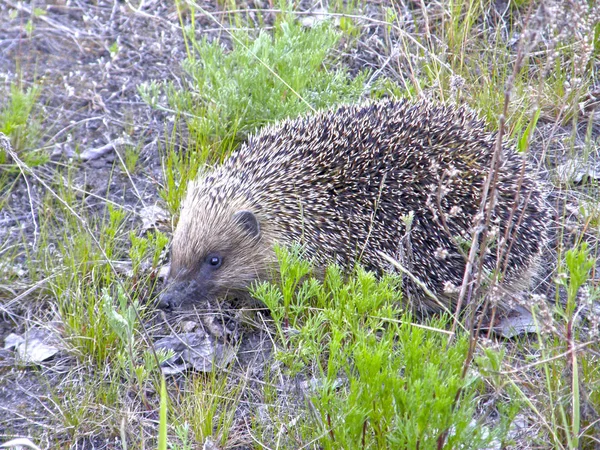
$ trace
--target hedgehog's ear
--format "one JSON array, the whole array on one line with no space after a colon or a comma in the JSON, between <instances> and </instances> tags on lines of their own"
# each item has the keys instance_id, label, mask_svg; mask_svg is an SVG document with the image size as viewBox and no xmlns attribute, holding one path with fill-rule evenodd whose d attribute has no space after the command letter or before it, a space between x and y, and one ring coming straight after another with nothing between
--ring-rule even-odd
<instances>
[{"instance_id":1,"label":"hedgehog's ear","mask_svg":"<svg viewBox=\"0 0 600 450\"><path fill-rule=\"evenodd\" d=\"M241 210L234 213L233 218L253 237L260 237L260 225L257 218L255 214L250 211L246 210Z\"/></svg>"}]
</instances>

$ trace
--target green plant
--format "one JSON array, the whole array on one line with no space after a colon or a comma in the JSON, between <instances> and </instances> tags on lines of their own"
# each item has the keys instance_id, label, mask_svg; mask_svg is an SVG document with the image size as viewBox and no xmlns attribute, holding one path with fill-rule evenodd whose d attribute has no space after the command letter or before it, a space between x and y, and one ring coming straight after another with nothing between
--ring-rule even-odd
<instances>
[{"instance_id":1,"label":"green plant","mask_svg":"<svg viewBox=\"0 0 600 450\"><path fill-rule=\"evenodd\" d=\"M38 165L47 161L47 156L34 148L41 134L41 119L34 114L35 107L40 93L40 89L36 84L26 89L18 84L12 84L9 91L8 100L5 104L0 103L0 132L5 134L10 140L13 149L27 165L32 166ZM4 164L9 161L4 151L0 149L0 164Z\"/></svg>"},{"instance_id":2,"label":"green plant","mask_svg":"<svg viewBox=\"0 0 600 450\"><path fill-rule=\"evenodd\" d=\"M158 443L158 450L167 450L167 426L168 396L165 382L164 377L161 377L160 392L159 422Z\"/></svg>"},{"instance_id":3,"label":"green plant","mask_svg":"<svg viewBox=\"0 0 600 450\"><path fill-rule=\"evenodd\" d=\"M219 370L203 375L196 376L191 379L191 394L184 399L181 408L185 422L197 442L205 442L209 438L225 448L232 437L232 429L236 412L239 407L243 390L246 386L243 379L227 377L226 371Z\"/></svg>"},{"instance_id":4,"label":"green plant","mask_svg":"<svg viewBox=\"0 0 600 450\"><path fill-rule=\"evenodd\" d=\"M269 307L278 335L277 358L285 364L291 375L312 373L319 381L311 392L311 402L317 414L304 423L305 439L318 439L322 448L480 448L507 431L511 416L504 421L505 426L497 429L487 428L476 419L476 399L484 385L482 377L473 372L463 377L463 367L469 344L468 334L459 334L450 346L446 346L449 321L447 317L434 318L423 325L413 323L411 316L399 309L398 279L387 276L378 281L373 274L359 268L352 276L346 279L338 268L329 266L322 282L312 278L309 264L301 259L297 248L290 252L277 248L282 279L275 285L264 283L255 286L254 294Z\"/></svg>"},{"instance_id":5,"label":"green plant","mask_svg":"<svg viewBox=\"0 0 600 450\"><path fill-rule=\"evenodd\" d=\"M140 154L140 150L139 146L127 145L126 144L124 152L124 160L123 160L125 168L129 173L134 173L136 170Z\"/></svg>"},{"instance_id":6,"label":"green plant","mask_svg":"<svg viewBox=\"0 0 600 450\"><path fill-rule=\"evenodd\" d=\"M558 417L552 411L553 425L556 430L555 437L562 436L566 441L568 448L579 448L581 436L581 393L580 389L581 379L581 359L586 360L586 356L580 357L577 351L578 341L576 322L583 308L598 298L598 292L594 291L592 297L588 291L585 302L578 302L580 292L589 279L591 269L595 266L595 260L590 256L588 247L586 243L582 243L577 247L566 251L564 266L567 272L559 272L557 279L558 284L566 290L567 298L565 308L557 303L556 310L565 325L567 354L564 363L567 370L568 384L570 388L570 393L566 395L560 394L563 377L553 370L557 364L562 365L562 361L555 363L549 361L544 366L548 389L551 398L556 394L556 402L554 406L558 411ZM550 356L544 349L545 355Z\"/></svg>"}]
</instances>

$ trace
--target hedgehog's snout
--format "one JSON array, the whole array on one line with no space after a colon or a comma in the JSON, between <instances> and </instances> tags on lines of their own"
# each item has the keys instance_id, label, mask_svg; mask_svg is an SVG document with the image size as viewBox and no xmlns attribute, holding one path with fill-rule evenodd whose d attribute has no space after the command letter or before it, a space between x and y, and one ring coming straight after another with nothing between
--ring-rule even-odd
<instances>
[{"instance_id":1,"label":"hedgehog's snout","mask_svg":"<svg viewBox=\"0 0 600 450\"><path fill-rule=\"evenodd\" d=\"M172 311L177 309L184 305L184 304L193 302L193 299L199 295L199 288L197 284L194 280L188 280L186 281L177 281L172 283L159 295L157 303L157 308L167 311Z\"/></svg>"},{"instance_id":2,"label":"hedgehog's snout","mask_svg":"<svg viewBox=\"0 0 600 450\"><path fill-rule=\"evenodd\" d=\"M167 311L171 311L175 309L179 306L179 302L176 293L173 289L169 289L161 294L158 298L157 307L160 309Z\"/></svg>"}]
</instances>

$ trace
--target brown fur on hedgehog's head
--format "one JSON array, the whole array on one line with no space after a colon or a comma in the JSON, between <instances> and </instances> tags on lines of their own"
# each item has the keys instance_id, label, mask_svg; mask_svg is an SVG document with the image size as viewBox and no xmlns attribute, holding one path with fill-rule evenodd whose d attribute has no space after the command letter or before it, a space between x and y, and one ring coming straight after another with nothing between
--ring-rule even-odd
<instances>
[{"instance_id":1,"label":"brown fur on hedgehog's head","mask_svg":"<svg viewBox=\"0 0 600 450\"><path fill-rule=\"evenodd\" d=\"M257 215L246 208L245 202L232 199L223 202L223 195L227 195L218 187L213 186L208 188L202 184L192 183L189 188L179 222L174 234L171 252L171 263L168 286L159 299L159 307L166 309L174 309L204 300L247 292L251 283L262 278L274 257L265 237Z\"/></svg>"}]
</instances>

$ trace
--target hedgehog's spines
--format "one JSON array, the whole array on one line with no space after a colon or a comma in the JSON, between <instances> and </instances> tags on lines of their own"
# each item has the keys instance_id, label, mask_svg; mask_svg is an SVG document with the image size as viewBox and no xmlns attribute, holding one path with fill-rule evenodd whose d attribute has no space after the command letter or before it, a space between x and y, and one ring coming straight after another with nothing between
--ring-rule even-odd
<instances>
[{"instance_id":1,"label":"hedgehog's spines","mask_svg":"<svg viewBox=\"0 0 600 450\"><path fill-rule=\"evenodd\" d=\"M442 295L448 286L461 283L465 261L460 246L470 238L483 184L487 176L496 140L496 133L486 131L485 124L472 109L427 101L387 100L357 105L347 105L298 119L290 119L266 127L251 137L219 167L191 183L174 239L173 258L176 266L188 264L215 247L229 248L223 233L239 233L231 218L237 211L246 210L255 214L263 233L262 246L247 246L256 255L241 255L237 249L232 249L237 258L254 261L259 273L273 255L271 248L274 242L289 243L299 240L319 264L334 260L350 269L359 257L367 268L381 272L390 269L377 252L381 251L397 259L405 253L400 246L409 239L415 259L409 264L429 289ZM520 181L522 158L505 147L499 176L498 199L493 219L499 238L515 228L506 280L516 279L519 273L534 265L546 241L546 227L549 211L538 179L533 171L528 170ZM409 237L402 219L412 212L416 216ZM511 224L506 223L516 199L521 215L515 213ZM493 256L487 255L484 266L489 270L496 268ZM245 250L242 234L231 237ZM408 290L418 296L418 288L409 285Z\"/></svg>"}]
</instances>

